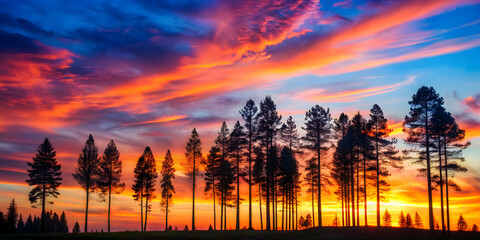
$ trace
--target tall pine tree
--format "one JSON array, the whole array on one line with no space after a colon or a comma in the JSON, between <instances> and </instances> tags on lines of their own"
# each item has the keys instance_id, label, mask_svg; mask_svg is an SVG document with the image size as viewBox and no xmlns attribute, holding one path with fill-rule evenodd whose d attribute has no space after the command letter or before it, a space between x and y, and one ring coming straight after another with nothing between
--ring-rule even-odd
<instances>
[{"instance_id":1,"label":"tall pine tree","mask_svg":"<svg viewBox=\"0 0 480 240\"><path fill-rule=\"evenodd\" d=\"M86 197L85 220L85 233L89 232L88 231L88 214L89 196L90 192L94 192L98 187L97 181L99 177L99 172L100 158L98 154L98 149L95 144L93 136L90 134L81 153L80 153L75 170L75 173L72 174L74 178L86 192Z\"/></svg>"},{"instance_id":2,"label":"tall pine tree","mask_svg":"<svg viewBox=\"0 0 480 240\"><path fill-rule=\"evenodd\" d=\"M156 198L155 190L156 180L158 176L155 159L153 153L148 145L143 154L145 161L144 168L145 166L145 183L144 187L145 195L144 193L145 201L145 216L144 223L143 227L146 232L147 224L147 218L148 214L151 210L151 205L149 202Z\"/></svg>"},{"instance_id":3,"label":"tall pine tree","mask_svg":"<svg viewBox=\"0 0 480 240\"><path fill-rule=\"evenodd\" d=\"M174 192L175 194L175 189L173 185L173 179L175 179L175 174L176 170L174 167L174 162L170 150L168 150L162 163L161 173L162 177L160 181L161 186L161 205L164 209L166 215L165 218L165 232L168 228L168 220L169 208L173 203L172 199Z\"/></svg>"},{"instance_id":4,"label":"tall pine tree","mask_svg":"<svg viewBox=\"0 0 480 240\"><path fill-rule=\"evenodd\" d=\"M145 183L146 175L145 158L143 154L142 154L138 160L136 164L136 166L134 170L134 183L132 187L132 189L134 192L133 197L135 201L140 201L141 217L141 228L140 232L144 230L143 223L144 225L144 219L143 214L144 212L143 201L145 193Z\"/></svg>"},{"instance_id":5,"label":"tall pine tree","mask_svg":"<svg viewBox=\"0 0 480 240\"><path fill-rule=\"evenodd\" d=\"M272 170L274 169L268 166L275 165L270 162L272 158L270 155L272 146L274 145L274 141L277 134L280 129L281 125L281 115L278 114L276 107L276 105L271 97L272 96L266 96L264 100L261 101L260 106L260 110L255 119L257 124L257 133L256 137L258 141L260 146L264 149L265 153L266 163L265 167L266 173L265 175L266 179L266 187L265 191L266 199L266 230L272 230L271 220L270 215L271 217L271 203L273 206L274 202L273 196L274 190L271 186L275 186L275 174Z\"/></svg>"},{"instance_id":6,"label":"tall pine tree","mask_svg":"<svg viewBox=\"0 0 480 240\"><path fill-rule=\"evenodd\" d=\"M182 164L185 172L192 182L192 231L195 231L195 196L196 180L196 176L199 175L199 168L202 161L202 144L199 136L195 128L194 128L192 132L188 142L187 141L185 156L186 156L185 160Z\"/></svg>"},{"instance_id":7,"label":"tall pine tree","mask_svg":"<svg viewBox=\"0 0 480 240\"><path fill-rule=\"evenodd\" d=\"M240 114L245 122L246 136L248 143L247 151L248 161L248 181L247 181L249 188L249 225L248 229L253 230L252 223L252 187L253 183L252 174L252 167L253 159L252 157L253 145L255 138L255 133L256 129L255 118L258 109L255 105L254 101L250 98L242 110L240 110Z\"/></svg>"},{"instance_id":8,"label":"tall pine tree","mask_svg":"<svg viewBox=\"0 0 480 240\"><path fill-rule=\"evenodd\" d=\"M370 119L367 127L369 137L371 137L374 145L374 153L376 177L375 181L376 189L377 204L376 208L377 212L377 227L381 227L380 218L380 202L383 197L381 196L382 190L387 190L388 183L384 179L391 174L389 174L387 167L401 168L401 158L396 155L398 152L393 145L397 142L396 139L387 139L392 131L392 130L388 125L388 121L385 117L381 108L375 103L370 111Z\"/></svg>"},{"instance_id":9,"label":"tall pine tree","mask_svg":"<svg viewBox=\"0 0 480 240\"><path fill-rule=\"evenodd\" d=\"M410 107L409 115L406 116L403 125L403 130L408 135L407 142L424 148L425 157L419 159L420 163L425 161L427 167L426 172L428 193L429 215L429 229L434 231L433 214L432 180L431 169L431 150L433 143L431 139L432 137L431 119L435 110L443 105L443 98L438 95L433 87L422 86L413 96L411 101L409 101Z\"/></svg>"},{"instance_id":10,"label":"tall pine tree","mask_svg":"<svg viewBox=\"0 0 480 240\"><path fill-rule=\"evenodd\" d=\"M125 188L125 183L121 183L122 169L122 162L119 158L119 153L113 140L110 141L105 150L99 168L99 177L97 182L100 190L101 195L104 200L107 195L108 197L108 226L107 228L109 233L110 231L111 202L112 191L115 194L120 194Z\"/></svg>"},{"instance_id":11,"label":"tall pine tree","mask_svg":"<svg viewBox=\"0 0 480 240\"><path fill-rule=\"evenodd\" d=\"M240 199L241 201L240 194L240 179L243 175L243 172L241 170L241 165L243 162L244 151L247 143L246 136L243 126L237 121L230 135L229 140L229 151L231 155L234 165L234 178L236 182L236 225L235 229L240 231Z\"/></svg>"},{"instance_id":12,"label":"tall pine tree","mask_svg":"<svg viewBox=\"0 0 480 240\"><path fill-rule=\"evenodd\" d=\"M5 221L6 227L6 233L11 234L15 233L16 232L16 228L19 215L17 205L14 200L13 198L7 210L7 212Z\"/></svg>"},{"instance_id":13,"label":"tall pine tree","mask_svg":"<svg viewBox=\"0 0 480 240\"><path fill-rule=\"evenodd\" d=\"M216 196L216 190L217 192L216 186L219 176L219 170L220 164L222 160L222 156L220 148L216 146L212 146L210 149L206 159L202 164L204 165L205 169L204 176L205 186L204 190L205 194L210 193L213 201L213 211L214 221L213 230L216 230L216 202L215 204Z\"/></svg>"},{"instance_id":14,"label":"tall pine tree","mask_svg":"<svg viewBox=\"0 0 480 240\"><path fill-rule=\"evenodd\" d=\"M61 184L61 165L55 160L56 152L47 137L39 147L32 163L28 163L29 168L28 171L29 178L25 181L31 186L36 186L29 192L29 199L35 208L39 205L42 207L42 212L41 219L42 217L41 232L45 233L45 218L46 208L45 210L46 203L54 203L47 201L47 197L52 197L57 198L60 193L58 192L58 188Z\"/></svg>"},{"instance_id":15,"label":"tall pine tree","mask_svg":"<svg viewBox=\"0 0 480 240\"><path fill-rule=\"evenodd\" d=\"M322 162L321 160L322 154L321 156L322 151L328 150L331 137L332 119L328 108L326 109L317 105L306 112L305 123L305 127L302 128L306 131L306 135L302 138L305 143L305 147L311 151L315 154L317 163L316 164L317 169L316 174L317 193L318 195L317 200L318 222L318 226L322 227L321 192L321 185L322 187L321 178L321 166Z\"/></svg>"}]
</instances>

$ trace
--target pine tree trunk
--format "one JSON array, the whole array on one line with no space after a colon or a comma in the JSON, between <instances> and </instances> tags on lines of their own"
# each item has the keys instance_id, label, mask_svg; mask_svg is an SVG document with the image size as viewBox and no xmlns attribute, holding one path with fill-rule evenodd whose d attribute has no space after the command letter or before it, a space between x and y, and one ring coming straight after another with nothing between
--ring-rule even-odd
<instances>
[{"instance_id":1,"label":"pine tree trunk","mask_svg":"<svg viewBox=\"0 0 480 240\"><path fill-rule=\"evenodd\" d=\"M445 162L444 166L445 170L445 178L446 202L446 213L447 231L450 232L449 206L449 191L448 172L447 153L447 140L445 135L444 137L444 160Z\"/></svg>"},{"instance_id":2,"label":"pine tree trunk","mask_svg":"<svg viewBox=\"0 0 480 240\"><path fill-rule=\"evenodd\" d=\"M345 177L344 181L345 191L345 205L346 222L346 226L351 226L350 223L350 190L348 180L348 169L346 165L344 166L345 170Z\"/></svg>"},{"instance_id":3,"label":"pine tree trunk","mask_svg":"<svg viewBox=\"0 0 480 240\"><path fill-rule=\"evenodd\" d=\"M366 160L365 153L364 151L363 162L363 170L364 174L363 178L364 182L364 210L365 226L368 226L367 213L367 192L366 175Z\"/></svg>"},{"instance_id":4,"label":"pine tree trunk","mask_svg":"<svg viewBox=\"0 0 480 240\"><path fill-rule=\"evenodd\" d=\"M252 156L251 158L252 152L252 131L250 126L249 133L249 171L248 169L249 173L249 230L253 230L252 223L252 165L251 167L252 160ZM251 122L250 125L251 127Z\"/></svg>"},{"instance_id":5,"label":"pine tree trunk","mask_svg":"<svg viewBox=\"0 0 480 240\"><path fill-rule=\"evenodd\" d=\"M344 207L344 189L343 182L341 182L341 200L342 216L342 227L346 226L345 225L344 220L345 222ZM341 175L342 177L342 174Z\"/></svg>"},{"instance_id":6,"label":"pine tree trunk","mask_svg":"<svg viewBox=\"0 0 480 240\"><path fill-rule=\"evenodd\" d=\"M355 180L354 176L355 171L354 166L354 162L352 161L350 169L351 173L351 190L350 188L351 192L351 204L352 202L351 208L352 222L352 226L356 226L355 215Z\"/></svg>"},{"instance_id":7,"label":"pine tree trunk","mask_svg":"<svg viewBox=\"0 0 480 240\"><path fill-rule=\"evenodd\" d=\"M261 189L261 185L259 182L259 188L258 186L259 192L259 207L260 217L261 229L263 232L263 218L262 209L262 205L261 198L262 200Z\"/></svg>"},{"instance_id":8,"label":"pine tree trunk","mask_svg":"<svg viewBox=\"0 0 480 240\"><path fill-rule=\"evenodd\" d=\"M379 159L379 151L377 127L377 122L376 124L376 128L375 133L376 139L376 184L377 200L376 213L377 227L379 227L381 226L380 215L380 189L379 176L380 172Z\"/></svg>"},{"instance_id":9,"label":"pine tree trunk","mask_svg":"<svg viewBox=\"0 0 480 240\"><path fill-rule=\"evenodd\" d=\"M227 206L226 199L225 199L224 206L225 210L224 208L225 213L224 218L224 230L227 230L227 226L226 222L227 216ZM225 198L226 198L226 192L225 194Z\"/></svg>"},{"instance_id":10,"label":"pine tree trunk","mask_svg":"<svg viewBox=\"0 0 480 240\"><path fill-rule=\"evenodd\" d=\"M221 191L221 200L220 198L221 202L221 222L220 220L221 226L220 225L221 229L219 230L224 230L223 220L224 216L224 192L222 188L220 189Z\"/></svg>"},{"instance_id":11,"label":"pine tree trunk","mask_svg":"<svg viewBox=\"0 0 480 240\"><path fill-rule=\"evenodd\" d=\"M86 191L86 202L85 219L85 233L89 232L88 231L88 212L89 196L89 187L87 184Z\"/></svg>"},{"instance_id":12,"label":"pine tree trunk","mask_svg":"<svg viewBox=\"0 0 480 240\"><path fill-rule=\"evenodd\" d=\"M317 165L318 176L317 174L318 188L318 200L317 204L318 218L318 225L321 229L322 225L321 200L321 159L321 147L320 136L318 136L318 140L317 155L318 159L317 160L318 167Z\"/></svg>"},{"instance_id":13,"label":"pine tree trunk","mask_svg":"<svg viewBox=\"0 0 480 240\"><path fill-rule=\"evenodd\" d=\"M282 190L282 216L281 229L282 231L286 229L284 227L285 211L285 190Z\"/></svg>"},{"instance_id":14,"label":"pine tree trunk","mask_svg":"<svg viewBox=\"0 0 480 240\"><path fill-rule=\"evenodd\" d=\"M240 178L239 161L240 161L239 156L239 151L237 147L237 154L236 159L237 157L236 166L237 174L236 178L237 182L236 186L237 190L236 215L236 230L240 230L240 197L239 182Z\"/></svg>"},{"instance_id":15,"label":"pine tree trunk","mask_svg":"<svg viewBox=\"0 0 480 240\"><path fill-rule=\"evenodd\" d=\"M168 231L168 204L169 200L168 195L169 197L169 192L167 188L166 206L166 212L165 227L165 231Z\"/></svg>"},{"instance_id":16,"label":"pine tree trunk","mask_svg":"<svg viewBox=\"0 0 480 240\"><path fill-rule=\"evenodd\" d=\"M426 151L427 171L427 175L428 191L429 211L429 227L431 231L434 231L433 214L433 207L432 190L431 177L430 156L430 136L428 112L428 108L425 105L425 125L426 145Z\"/></svg>"},{"instance_id":17,"label":"pine tree trunk","mask_svg":"<svg viewBox=\"0 0 480 240\"><path fill-rule=\"evenodd\" d=\"M275 173L276 165L273 169L273 202L272 200L273 208L273 229L276 230L277 230L277 217L278 219L277 210L277 194L276 177Z\"/></svg>"},{"instance_id":18,"label":"pine tree trunk","mask_svg":"<svg viewBox=\"0 0 480 240\"><path fill-rule=\"evenodd\" d=\"M194 145L193 158L193 177L192 194L192 231L195 231L195 188L196 172L196 168L195 170L196 164L196 147L198 147Z\"/></svg>"},{"instance_id":19,"label":"pine tree trunk","mask_svg":"<svg viewBox=\"0 0 480 240\"><path fill-rule=\"evenodd\" d=\"M214 218L214 230L216 230L216 210L215 195L215 180L214 180L213 181L212 187L213 195L213 202ZM213 176L213 180L214 178Z\"/></svg>"},{"instance_id":20,"label":"pine tree trunk","mask_svg":"<svg viewBox=\"0 0 480 240\"><path fill-rule=\"evenodd\" d=\"M110 183L109 189L109 193L108 208L108 232L110 232L110 218L111 214L110 216L111 208L111 185Z\"/></svg>"},{"instance_id":21,"label":"pine tree trunk","mask_svg":"<svg viewBox=\"0 0 480 240\"><path fill-rule=\"evenodd\" d=\"M298 194L296 189L295 191L295 230L298 230L298 200L297 197L298 199Z\"/></svg>"},{"instance_id":22,"label":"pine tree trunk","mask_svg":"<svg viewBox=\"0 0 480 240\"><path fill-rule=\"evenodd\" d=\"M311 188L312 188L311 194L312 202L312 227L315 227L315 205L314 207L315 199L315 189L314 180L314 176L312 176L312 184Z\"/></svg>"},{"instance_id":23,"label":"pine tree trunk","mask_svg":"<svg viewBox=\"0 0 480 240\"><path fill-rule=\"evenodd\" d=\"M269 167L270 169L269 158L269 140L268 131L267 133L267 137L266 156L266 201L266 230L271 230L270 215L270 174Z\"/></svg>"},{"instance_id":24,"label":"pine tree trunk","mask_svg":"<svg viewBox=\"0 0 480 240\"><path fill-rule=\"evenodd\" d=\"M142 232L144 228L143 227L143 218L144 220L143 215L143 181L142 179L140 186L141 184L140 188L140 192L141 206L141 230Z\"/></svg>"},{"instance_id":25,"label":"pine tree trunk","mask_svg":"<svg viewBox=\"0 0 480 240\"><path fill-rule=\"evenodd\" d=\"M45 178L46 178L45 174L45 170L43 176L43 181L42 198L42 211L41 228L41 233L45 233L45 215L46 191L45 186L46 188ZM3 222L3 219L2 220Z\"/></svg>"},{"instance_id":26,"label":"pine tree trunk","mask_svg":"<svg viewBox=\"0 0 480 240\"><path fill-rule=\"evenodd\" d=\"M359 172L360 174L359 165L359 152L357 148L356 168L356 208L357 216L356 214L357 220L357 226L360 226L360 222L359 205Z\"/></svg>"},{"instance_id":27,"label":"pine tree trunk","mask_svg":"<svg viewBox=\"0 0 480 240\"><path fill-rule=\"evenodd\" d=\"M440 187L440 195L441 211L442 229L442 231L445 231L445 227L444 210L444 204L443 197L444 199L443 188L443 180L442 165L442 161L441 140L439 135L438 138L438 149L439 165L439 169Z\"/></svg>"},{"instance_id":28,"label":"pine tree trunk","mask_svg":"<svg viewBox=\"0 0 480 240\"><path fill-rule=\"evenodd\" d=\"M149 209L148 200L149 202L148 195L149 197L148 192L147 190L146 194L145 209L145 215L144 224L143 228L144 226L144 231L146 231L147 225L148 207Z\"/></svg>"}]
</instances>

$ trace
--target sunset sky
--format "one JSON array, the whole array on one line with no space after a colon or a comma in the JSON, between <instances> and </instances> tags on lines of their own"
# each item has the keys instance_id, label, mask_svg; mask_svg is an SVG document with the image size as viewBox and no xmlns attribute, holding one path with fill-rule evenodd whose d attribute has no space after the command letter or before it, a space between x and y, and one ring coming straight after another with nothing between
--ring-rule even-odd
<instances>
[{"instance_id":1,"label":"sunset sky","mask_svg":"<svg viewBox=\"0 0 480 240\"><path fill-rule=\"evenodd\" d=\"M90 132L102 153L110 138L115 141L120 152L127 190L113 199L112 231L140 229L140 208L132 197L133 168L146 146L151 146L159 168L168 148L172 151L176 169L174 204L168 222L180 229L191 222L191 188L179 164L184 160L185 145L192 129L196 127L203 143L203 155L211 147L223 120L232 128L235 122L242 119L238 112L251 97L257 104L267 95L272 95L283 120L292 115L302 136L306 110L317 104L330 109L334 118L344 111L351 117L359 110L365 117L374 103L380 104L394 131L392 136L400 139L397 148L406 149L401 123L409 108L408 102L420 86L433 86L445 100L445 105L466 132L471 145L464 153L468 172L456 175L454 179L464 191L451 193L451 225L453 229L461 213L469 224L480 224L480 80L480 0L355 0L333 1L308 0L232 1L208 0L34 1L0 1L0 210L4 211L14 197L25 220L29 213L40 215L40 209L29 207L26 165L34 156L39 145L47 136L57 151L57 160L62 164L63 180L60 190L61 195L46 210L65 211L71 228L77 220L83 228L85 193L72 177L77 158ZM388 201L381 204L382 213L387 207L392 214L394 226L400 210L413 214L418 210L426 226L428 218L426 179L415 171L421 166L405 161L403 170L393 170L387 181L391 184ZM201 180L197 192L197 228L206 229L213 221L212 200L203 194L204 184ZM106 205L94 194L90 201L89 229L106 229ZM331 186L322 201L325 225L330 225L335 214L341 215L340 203L333 194L335 187ZM156 198L148 222L148 230L164 230L164 215ZM312 207L305 190L301 197L300 216L309 213ZM248 201L241 205L241 227L248 225ZM370 226L375 223L375 199L368 202ZM438 190L434 194L435 218L440 221L440 202ZM235 210L228 208L228 228L235 227ZM259 229L258 206L254 194L254 227ZM248 186L241 184L242 197L248 200Z\"/></svg>"}]
</instances>

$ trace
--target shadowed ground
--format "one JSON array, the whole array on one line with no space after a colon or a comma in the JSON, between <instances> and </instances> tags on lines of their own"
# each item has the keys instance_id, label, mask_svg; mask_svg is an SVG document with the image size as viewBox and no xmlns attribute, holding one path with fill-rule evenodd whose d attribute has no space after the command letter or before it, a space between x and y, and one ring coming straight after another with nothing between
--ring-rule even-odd
<instances>
[{"instance_id":1,"label":"shadowed ground","mask_svg":"<svg viewBox=\"0 0 480 240\"><path fill-rule=\"evenodd\" d=\"M336 239L341 240L345 239L360 240L398 240L409 239L413 240L434 239L467 239L476 240L480 239L480 233L476 232L451 232L449 236L443 235L441 231L436 231L432 234L429 230L413 229L387 228L377 229L373 227L366 228L362 227L356 228L345 228L325 227L320 230L316 228L302 231L224 231L206 231L186 232L182 231L172 232L127 232L105 233L71 234L26 234L8 235L0 236L0 239L22 240L33 239L50 239L54 240L85 239L99 240L104 239L124 239L145 240L150 239L173 240L179 239L218 240L245 240L249 239L260 240L266 239L279 240L302 240L300 239L332 240Z\"/></svg>"}]
</instances>

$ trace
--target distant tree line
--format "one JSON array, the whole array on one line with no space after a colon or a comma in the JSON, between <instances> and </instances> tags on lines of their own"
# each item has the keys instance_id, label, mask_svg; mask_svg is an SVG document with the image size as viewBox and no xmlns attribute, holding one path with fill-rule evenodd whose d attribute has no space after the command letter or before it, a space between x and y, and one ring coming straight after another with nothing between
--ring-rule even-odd
<instances>
[{"instance_id":1,"label":"distant tree line","mask_svg":"<svg viewBox=\"0 0 480 240\"><path fill-rule=\"evenodd\" d=\"M403 130L408 136L405 141L413 147L402 154L394 147L398 140L390 136L392 130L380 106L374 103L367 117L358 112L350 117L343 113L336 118L332 117L329 108L316 105L306 111L303 126L304 136L298 135L297 125L290 115L284 123L273 99L268 95L257 105L251 98L239 112L243 122L236 121L231 131L224 121L213 144L204 157L199 132L194 128L186 144L185 161L180 164L191 182L192 196L191 230L195 230L195 190L198 184L197 178L203 177L205 182L204 193L212 199L213 213L213 230L217 230L217 206L221 206L219 230L227 230L227 208L235 208L235 229L240 230L240 208L244 199L240 194L240 182L248 184L248 229L252 229L252 202L259 201L260 230L296 230L312 226L323 227L322 197L328 185L336 188L334 193L341 204L341 218L336 215L332 226L356 226L367 225L368 198L376 199L376 226L391 226L391 216L387 211L381 216L380 202L385 200L390 187L387 181L391 169L402 168L405 160L409 159L420 165L419 172L427 178L429 210L428 228L434 231L432 189L440 188L442 230L450 230L449 189L462 190L452 179L455 173L468 171L459 164L463 161L462 150L470 145L464 142L465 133L443 105L444 101L433 88L423 86L413 96L410 105L410 110L403 123ZM92 135L89 136L79 156L73 177L86 192L84 231L88 232L88 211L90 194L96 192L108 203L107 227L110 232L110 222L112 195L121 193L127 187L122 181L122 164L119 151L112 139L101 157ZM42 206L42 232L46 231L46 203L52 203L46 199L59 197L58 188L61 184L61 166L55 159L56 154L49 140L45 138L30 166L28 184L34 186L29 196L32 206ZM152 210L151 201L156 198L158 174L156 161L152 150L147 146L137 162L134 170L133 197L140 205L140 230L146 232L148 215ZM168 214L172 208L175 191L173 184L176 169L169 149L162 163L160 181L161 208L165 213L165 230L168 230ZM306 217L298 217L298 207L302 186L306 186L312 209ZM404 217L406 226L421 226L421 220L417 212L413 220L409 213ZM262 212L262 205L266 211Z\"/></svg>"},{"instance_id":2,"label":"distant tree line","mask_svg":"<svg viewBox=\"0 0 480 240\"><path fill-rule=\"evenodd\" d=\"M23 233L39 233L43 232L48 233L68 233L69 229L65 212L62 212L60 215L55 212L51 211L47 211L44 216L45 216L45 221L43 225L42 222L41 217L35 215L33 218L30 214L25 220L22 215L22 214L18 212L17 204L16 204L15 200L12 200L9 206L5 215L0 210L0 233L4 234ZM44 225L45 227L44 231L41 230Z\"/></svg>"}]
</instances>

